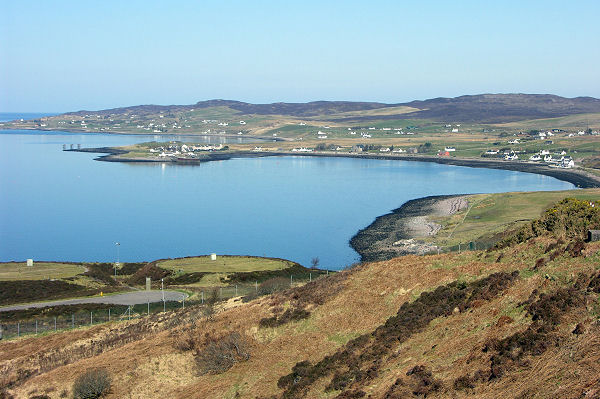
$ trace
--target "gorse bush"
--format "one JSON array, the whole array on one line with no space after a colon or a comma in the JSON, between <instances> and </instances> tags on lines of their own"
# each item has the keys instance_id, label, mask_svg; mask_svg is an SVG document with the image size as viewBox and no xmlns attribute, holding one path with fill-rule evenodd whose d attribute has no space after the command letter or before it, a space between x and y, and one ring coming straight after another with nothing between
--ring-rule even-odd
<instances>
[{"instance_id":1,"label":"gorse bush","mask_svg":"<svg viewBox=\"0 0 600 399\"><path fill-rule=\"evenodd\" d=\"M543 214L541 218L535 220L525 226L511 236L501 241L497 244L497 248L504 248L516 244L524 242L532 238L549 234L561 239L565 238L568 240L584 240L587 234L587 230L600 228L600 206L596 206L588 201L571 198L566 198L549 209Z\"/></svg>"},{"instance_id":2,"label":"gorse bush","mask_svg":"<svg viewBox=\"0 0 600 399\"><path fill-rule=\"evenodd\" d=\"M250 354L246 340L237 332L233 332L220 338L211 338L209 342L201 349L196 352L195 357L196 363L200 374L217 374L225 372L236 363L248 360L250 358Z\"/></svg>"},{"instance_id":3,"label":"gorse bush","mask_svg":"<svg viewBox=\"0 0 600 399\"><path fill-rule=\"evenodd\" d=\"M266 280L258 286L258 295L269 295L274 293L280 291L284 290L290 287L290 280L286 278L282 277L277 277Z\"/></svg>"},{"instance_id":4,"label":"gorse bush","mask_svg":"<svg viewBox=\"0 0 600 399\"><path fill-rule=\"evenodd\" d=\"M74 399L92 399L101 397L103 394L107 393L110 388L111 380L109 373L104 369L92 369L87 371L76 379L73 386L73 395Z\"/></svg>"}]
</instances>

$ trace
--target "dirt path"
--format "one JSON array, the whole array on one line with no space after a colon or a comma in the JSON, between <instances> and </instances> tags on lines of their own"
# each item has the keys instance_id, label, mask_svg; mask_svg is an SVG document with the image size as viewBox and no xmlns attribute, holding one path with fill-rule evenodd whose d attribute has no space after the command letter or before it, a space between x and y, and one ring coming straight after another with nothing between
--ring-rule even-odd
<instances>
[{"instance_id":1,"label":"dirt path","mask_svg":"<svg viewBox=\"0 0 600 399\"><path fill-rule=\"evenodd\" d=\"M120 294L98 297L82 298L25 304L0 307L0 312L22 310L30 308L39 308L51 306L71 305L80 304L102 304L125 305L132 305L158 302L162 302L162 291L158 290L146 291L129 292ZM177 291L172 291L164 290L165 301L180 301L188 295Z\"/></svg>"}]
</instances>

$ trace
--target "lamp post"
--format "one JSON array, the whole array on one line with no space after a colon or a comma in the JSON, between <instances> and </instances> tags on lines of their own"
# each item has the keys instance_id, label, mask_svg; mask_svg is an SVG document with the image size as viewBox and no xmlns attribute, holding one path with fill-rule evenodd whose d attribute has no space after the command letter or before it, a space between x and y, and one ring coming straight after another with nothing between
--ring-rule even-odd
<instances>
[{"instance_id":1,"label":"lamp post","mask_svg":"<svg viewBox=\"0 0 600 399\"><path fill-rule=\"evenodd\" d=\"M119 264L119 254L120 244L119 242L115 242L115 244L117 252L117 261L116 261L114 269L115 269L115 278L117 274L117 267Z\"/></svg>"}]
</instances>

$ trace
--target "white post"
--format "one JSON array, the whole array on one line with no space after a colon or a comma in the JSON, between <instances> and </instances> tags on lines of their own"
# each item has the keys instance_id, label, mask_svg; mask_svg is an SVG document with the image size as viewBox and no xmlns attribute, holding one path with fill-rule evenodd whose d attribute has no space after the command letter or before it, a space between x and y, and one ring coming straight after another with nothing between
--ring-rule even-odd
<instances>
[{"instance_id":1,"label":"white post","mask_svg":"<svg viewBox=\"0 0 600 399\"><path fill-rule=\"evenodd\" d=\"M235 285L235 295L237 298L238 294L238 287L239 286Z\"/></svg>"},{"instance_id":2,"label":"white post","mask_svg":"<svg viewBox=\"0 0 600 399\"><path fill-rule=\"evenodd\" d=\"M203 305L204 301L204 291L202 291L201 294L201 302Z\"/></svg>"},{"instance_id":3,"label":"white post","mask_svg":"<svg viewBox=\"0 0 600 399\"><path fill-rule=\"evenodd\" d=\"M258 283L259 282L255 281L255 291L258 292Z\"/></svg>"},{"instance_id":4,"label":"white post","mask_svg":"<svg viewBox=\"0 0 600 399\"><path fill-rule=\"evenodd\" d=\"M313 273L309 272L309 282L313 281L312 280L312 274Z\"/></svg>"},{"instance_id":5,"label":"white post","mask_svg":"<svg viewBox=\"0 0 600 399\"><path fill-rule=\"evenodd\" d=\"M93 312L90 312L90 325L93 325Z\"/></svg>"},{"instance_id":6,"label":"white post","mask_svg":"<svg viewBox=\"0 0 600 399\"><path fill-rule=\"evenodd\" d=\"M108 320L110 323L111 319L111 310L109 307L108 312Z\"/></svg>"},{"instance_id":7,"label":"white post","mask_svg":"<svg viewBox=\"0 0 600 399\"><path fill-rule=\"evenodd\" d=\"M294 276L290 275L290 286L292 286L293 282L293 277Z\"/></svg>"},{"instance_id":8,"label":"white post","mask_svg":"<svg viewBox=\"0 0 600 399\"><path fill-rule=\"evenodd\" d=\"M17 336L20 337L20 322L18 322L17 327Z\"/></svg>"}]
</instances>

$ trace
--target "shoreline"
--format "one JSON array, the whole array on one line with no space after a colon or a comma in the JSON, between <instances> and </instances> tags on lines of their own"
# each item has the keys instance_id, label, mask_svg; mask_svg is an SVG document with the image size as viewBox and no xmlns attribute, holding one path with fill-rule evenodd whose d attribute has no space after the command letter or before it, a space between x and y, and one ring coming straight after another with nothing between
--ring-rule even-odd
<instances>
[{"instance_id":1,"label":"shoreline","mask_svg":"<svg viewBox=\"0 0 600 399\"><path fill-rule=\"evenodd\" d=\"M395 257L414 254L422 255L441 249L435 245L422 242L415 239L425 236L434 236L441 226L426 220L428 216L448 216L466 208L468 204L466 198L470 194L453 194L451 195L442 195L428 196L410 200L388 213L377 217L372 223L360 230L349 240L349 244L361 257L361 262L384 261Z\"/></svg>"},{"instance_id":2,"label":"shoreline","mask_svg":"<svg viewBox=\"0 0 600 399\"><path fill-rule=\"evenodd\" d=\"M130 158L118 156L128 153L127 151L111 147L103 147L99 148L67 149L63 151L98 153L108 154L95 158L94 160L109 162L145 162L191 164L198 164L215 160L223 160L235 158L251 158L275 156L297 156L320 157L373 159L427 162L457 166L506 170L545 175L571 183L578 188L600 188L600 177L576 168L552 168L541 164L525 161L509 161L489 159L440 157L425 155L392 155L349 153L321 152L301 153L289 151L264 151L260 152L250 151L239 151L227 153L222 153L217 156L215 152L210 152L205 159L191 159L187 161L178 161L174 159Z\"/></svg>"},{"instance_id":3,"label":"shoreline","mask_svg":"<svg viewBox=\"0 0 600 399\"><path fill-rule=\"evenodd\" d=\"M445 216L450 215L460 210L467 203L466 198L469 194L456 194L454 195L440 195L423 197L410 200L388 213L377 217L373 222L358 231L349 241L350 247L359 254L361 262L380 261L411 254L421 255L437 251L438 247L417 239L430 235L434 235L440 227L426 220L430 215ZM94 159L109 162L151 162L198 165L203 162L236 158L249 158L273 156L302 156L397 160L429 162L459 166L510 170L545 175L569 182L580 188L600 188L600 177L577 169L559 169L529 162L458 158L443 158L419 155L394 155L338 153L319 152L315 153L297 153L289 151L276 151L262 152L242 151L226 154L210 153L221 156L214 156L210 159L196 160L185 162L174 160L155 160L134 158L126 159L117 156L128 151L111 148L100 148L96 149L74 149L65 151L98 152L109 154Z\"/></svg>"},{"instance_id":4,"label":"shoreline","mask_svg":"<svg viewBox=\"0 0 600 399\"><path fill-rule=\"evenodd\" d=\"M290 139L278 137L245 135L229 134L217 134L195 133L170 133L166 132L156 133L147 133L149 132L141 133L128 132L106 131L94 131L75 129L65 129L57 130L53 128L43 129L45 128L36 128L22 127L16 128L12 127L8 128L0 126L0 131L13 131L22 130L46 132L54 132L74 134L107 134L118 135L141 136L170 136L193 137L208 137L231 138L245 138L256 139L262 141L294 141Z\"/></svg>"}]
</instances>

